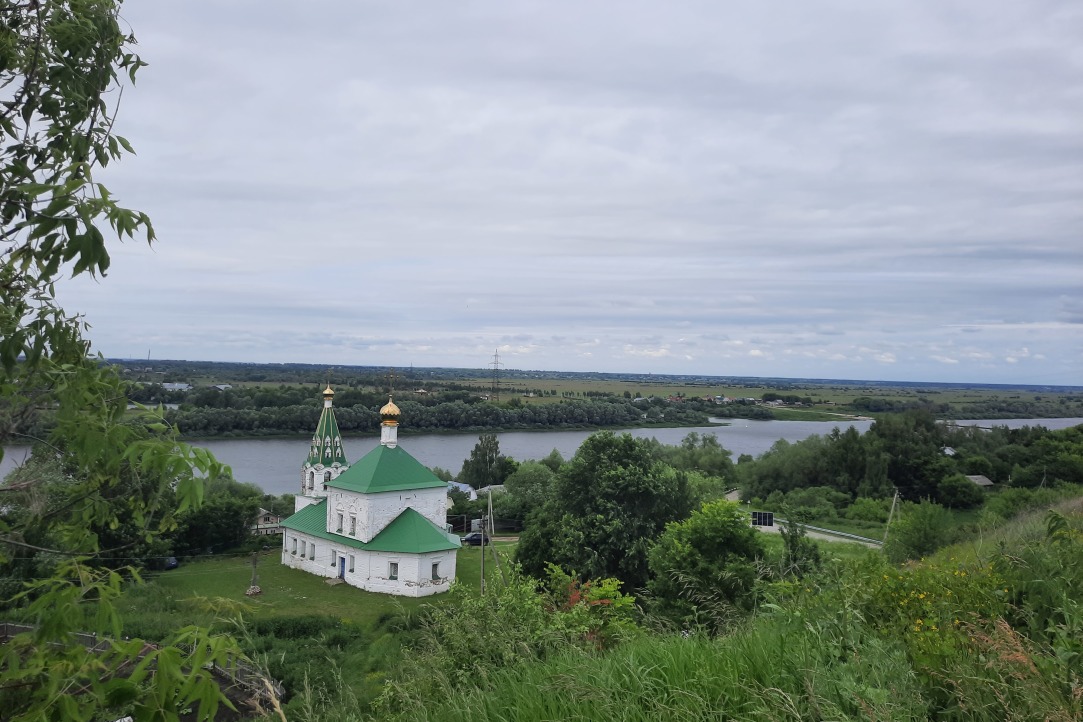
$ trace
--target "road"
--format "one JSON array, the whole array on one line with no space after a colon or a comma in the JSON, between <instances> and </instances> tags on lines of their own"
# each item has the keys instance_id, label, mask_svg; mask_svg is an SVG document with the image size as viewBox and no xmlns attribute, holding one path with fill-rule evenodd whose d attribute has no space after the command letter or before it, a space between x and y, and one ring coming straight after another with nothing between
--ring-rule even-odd
<instances>
[{"instance_id":1,"label":"road","mask_svg":"<svg viewBox=\"0 0 1083 722\"><path fill-rule=\"evenodd\" d=\"M861 541L810 530L806 530L806 535L810 538L826 541L835 542L845 542L861 544L871 548L880 548L880 545L873 543ZM740 491L735 489L727 493L724 498L728 501L739 502ZM779 533L779 529L776 525L772 527L758 527L763 531L769 533Z\"/></svg>"},{"instance_id":2,"label":"road","mask_svg":"<svg viewBox=\"0 0 1083 722\"><path fill-rule=\"evenodd\" d=\"M809 538L838 543L851 543L860 544L870 548L880 548L880 546L874 543L861 541L827 534L815 531L806 530L806 534ZM770 527L757 527L762 531L768 533L779 533L780 530L778 526Z\"/></svg>"}]
</instances>

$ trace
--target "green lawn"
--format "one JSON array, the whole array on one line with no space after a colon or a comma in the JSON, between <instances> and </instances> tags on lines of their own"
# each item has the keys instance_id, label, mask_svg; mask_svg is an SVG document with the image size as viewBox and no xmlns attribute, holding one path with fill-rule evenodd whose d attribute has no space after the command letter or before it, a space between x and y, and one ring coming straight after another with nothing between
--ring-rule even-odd
<instances>
[{"instance_id":1,"label":"green lawn","mask_svg":"<svg viewBox=\"0 0 1083 722\"><path fill-rule=\"evenodd\" d=\"M247 604L250 608L247 614L252 617L301 614L324 614L366 625L373 623L383 614L400 608L412 610L427 602L440 602L441 595L418 599L367 592L344 584L329 586L323 578L280 564L280 552L276 550L260 554L258 567L259 585L263 592L255 597L245 597L252 575L251 556L229 556L186 563L177 569L162 573L152 580L153 592L129 591L129 612L148 612L146 601L152 596L160 614L185 608L194 612L187 600L198 597ZM457 554L457 581L476 591L480 585L481 548L465 546ZM490 584L500 579L491 555L487 548L486 577ZM516 542L499 542L495 545L506 565Z\"/></svg>"}]
</instances>

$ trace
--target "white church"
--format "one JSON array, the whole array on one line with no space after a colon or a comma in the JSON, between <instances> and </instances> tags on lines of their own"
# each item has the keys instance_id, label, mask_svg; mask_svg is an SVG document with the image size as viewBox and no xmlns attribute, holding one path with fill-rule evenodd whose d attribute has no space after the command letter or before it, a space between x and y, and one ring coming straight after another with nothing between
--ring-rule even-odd
<instances>
[{"instance_id":1,"label":"white church","mask_svg":"<svg viewBox=\"0 0 1083 722\"><path fill-rule=\"evenodd\" d=\"M368 591L418 597L447 591L456 574L456 553L461 544L459 537L446 531L447 484L397 445L399 409L391 399L381 410L381 443L352 466L346 459L333 406L334 391L328 386L323 392L324 406L302 473L301 494L296 497L295 513L280 523L283 528L282 564L324 577L342 579L345 583Z\"/></svg>"}]
</instances>

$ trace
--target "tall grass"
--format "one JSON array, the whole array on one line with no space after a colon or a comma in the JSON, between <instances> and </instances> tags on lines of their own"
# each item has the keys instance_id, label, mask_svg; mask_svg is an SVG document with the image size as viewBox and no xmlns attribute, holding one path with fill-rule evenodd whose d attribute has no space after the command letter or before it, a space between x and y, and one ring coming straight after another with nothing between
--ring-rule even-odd
<instances>
[{"instance_id":1,"label":"tall grass","mask_svg":"<svg viewBox=\"0 0 1083 722\"><path fill-rule=\"evenodd\" d=\"M622 722L669 722L679 720L925 719L925 710L902 652L870 636L860 654L852 653L840 661L816 641L814 632L791 634L782 625L746 629L722 642L701 637L649 637L633 641L601 657L589 658L580 653L564 653L539 664L504 669L490 678L491 688L480 689L462 685L463 690L442 702L406 712L399 718L448 722L490 720L612 720Z\"/></svg>"},{"instance_id":2,"label":"tall grass","mask_svg":"<svg viewBox=\"0 0 1083 722\"><path fill-rule=\"evenodd\" d=\"M959 547L926 562L894 567L875 554L833 565L820 578L774 585L768 602L742 626L719 638L659 634L634 637L611 651L560 648L547 655L489 666L473 675L401 679L397 683L430 686L392 719L449 722L553 720L612 720L623 722L686 720L1047 720L1066 722L1083 718L1083 521L1078 514L1083 501L1075 500L1057 513L1023 517L1018 524L1001 527L989 553L962 555ZM414 660L414 670L424 669L423 658Z\"/></svg>"}]
</instances>

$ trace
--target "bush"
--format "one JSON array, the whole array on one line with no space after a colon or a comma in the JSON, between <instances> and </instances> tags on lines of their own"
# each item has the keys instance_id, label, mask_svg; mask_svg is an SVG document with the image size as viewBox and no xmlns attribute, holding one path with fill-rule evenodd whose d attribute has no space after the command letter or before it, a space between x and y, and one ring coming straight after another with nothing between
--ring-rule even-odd
<instances>
[{"instance_id":1,"label":"bush","mask_svg":"<svg viewBox=\"0 0 1083 722\"><path fill-rule=\"evenodd\" d=\"M649 552L649 566L652 577L647 587L653 597L652 610L684 626L693 625L704 614L702 623L714 630L725 624L733 609L746 610L752 607L756 577L755 561L763 557L764 549L759 532L749 525L746 513L734 502L719 501L706 504L684 522L671 522Z\"/></svg>"},{"instance_id":2,"label":"bush","mask_svg":"<svg viewBox=\"0 0 1083 722\"><path fill-rule=\"evenodd\" d=\"M875 499L867 497L859 497L844 511L843 515L847 520L883 523L888 519L890 503L888 499Z\"/></svg>"},{"instance_id":3,"label":"bush","mask_svg":"<svg viewBox=\"0 0 1083 722\"><path fill-rule=\"evenodd\" d=\"M952 516L944 507L924 499L920 504L905 503L900 511L899 519L888 529L888 537L884 547L884 552L891 561L896 562L921 558L952 541Z\"/></svg>"},{"instance_id":4,"label":"bush","mask_svg":"<svg viewBox=\"0 0 1083 722\"><path fill-rule=\"evenodd\" d=\"M939 502L951 509L970 509L981 505L985 498L985 492L979 487L961 474L954 474L943 479L937 487L937 495Z\"/></svg>"}]
</instances>

